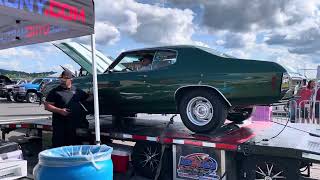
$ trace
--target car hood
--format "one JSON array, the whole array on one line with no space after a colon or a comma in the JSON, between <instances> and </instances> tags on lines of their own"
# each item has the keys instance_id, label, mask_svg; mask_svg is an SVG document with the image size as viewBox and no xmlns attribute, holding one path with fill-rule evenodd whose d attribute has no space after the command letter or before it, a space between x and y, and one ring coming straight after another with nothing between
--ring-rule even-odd
<instances>
[{"instance_id":1,"label":"car hood","mask_svg":"<svg viewBox=\"0 0 320 180\"><path fill-rule=\"evenodd\" d=\"M62 42L64 43L54 44L54 45L62 51L88 72L92 75L92 57L91 52L92 52L90 47L79 43L73 42ZM114 60L113 58L109 56L105 56L105 55L98 51L96 51L96 53L97 73L100 74L106 71L106 70L113 61ZM122 70L124 68L120 66L117 67L118 70Z\"/></svg>"},{"instance_id":2,"label":"car hood","mask_svg":"<svg viewBox=\"0 0 320 180\"><path fill-rule=\"evenodd\" d=\"M12 85L9 85L3 86L7 89L12 89L15 85L13 83Z\"/></svg>"},{"instance_id":3,"label":"car hood","mask_svg":"<svg viewBox=\"0 0 320 180\"><path fill-rule=\"evenodd\" d=\"M5 85L10 84L12 84L13 83L9 77L2 75L0 75L0 83Z\"/></svg>"},{"instance_id":4,"label":"car hood","mask_svg":"<svg viewBox=\"0 0 320 180\"><path fill-rule=\"evenodd\" d=\"M26 84L18 85L18 87L34 88L40 87L39 86L39 84L25 83ZM16 87L16 86L15 85L15 87Z\"/></svg>"}]
</instances>

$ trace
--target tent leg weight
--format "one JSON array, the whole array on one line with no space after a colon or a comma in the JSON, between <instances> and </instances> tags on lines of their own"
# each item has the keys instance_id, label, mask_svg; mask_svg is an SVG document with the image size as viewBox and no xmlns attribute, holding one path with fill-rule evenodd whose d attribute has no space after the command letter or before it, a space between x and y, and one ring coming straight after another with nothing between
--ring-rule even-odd
<instances>
[{"instance_id":1,"label":"tent leg weight","mask_svg":"<svg viewBox=\"0 0 320 180\"><path fill-rule=\"evenodd\" d=\"M271 179L269 180L278 179L299 179L300 175L300 164L301 164L298 160L286 158L275 157L267 156L254 155L250 156L243 156L238 164L239 168L238 175L239 173L239 179L245 180L266 179Z\"/></svg>"}]
</instances>

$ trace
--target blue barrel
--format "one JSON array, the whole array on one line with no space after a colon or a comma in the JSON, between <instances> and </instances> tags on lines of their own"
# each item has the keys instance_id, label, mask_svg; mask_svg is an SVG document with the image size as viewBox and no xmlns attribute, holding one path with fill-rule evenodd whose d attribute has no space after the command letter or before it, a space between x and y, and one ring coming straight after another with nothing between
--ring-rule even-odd
<instances>
[{"instance_id":1,"label":"blue barrel","mask_svg":"<svg viewBox=\"0 0 320 180\"><path fill-rule=\"evenodd\" d=\"M113 178L113 166L111 158L112 149L113 148L105 145L97 146L99 145L84 145L82 146L69 146L51 149L43 151L39 154L39 161L37 165L34 169L33 173L36 180L97 180L95 179L112 180Z\"/></svg>"}]
</instances>

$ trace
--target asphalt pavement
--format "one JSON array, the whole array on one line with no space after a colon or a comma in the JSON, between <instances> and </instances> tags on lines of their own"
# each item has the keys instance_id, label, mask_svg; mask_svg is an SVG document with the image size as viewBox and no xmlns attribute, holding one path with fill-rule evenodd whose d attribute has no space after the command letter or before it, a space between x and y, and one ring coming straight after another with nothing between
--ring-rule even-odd
<instances>
[{"instance_id":1,"label":"asphalt pavement","mask_svg":"<svg viewBox=\"0 0 320 180\"><path fill-rule=\"evenodd\" d=\"M5 100L7 99L0 99L0 123L16 121L24 120L28 120L46 118L50 117L51 113L45 110L44 109L43 105L39 105L38 103L32 103L34 104L28 103L21 103L9 102Z\"/></svg>"}]
</instances>

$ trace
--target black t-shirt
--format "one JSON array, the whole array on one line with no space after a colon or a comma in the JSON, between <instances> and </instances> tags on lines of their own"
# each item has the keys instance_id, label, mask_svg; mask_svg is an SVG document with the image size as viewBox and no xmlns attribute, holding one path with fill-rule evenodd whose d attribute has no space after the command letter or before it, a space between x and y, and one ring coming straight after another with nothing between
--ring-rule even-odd
<instances>
[{"instance_id":1,"label":"black t-shirt","mask_svg":"<svg viewBox=\"0 0 320 180\"><path fill-rule=\"evenodd\" d=\"M50 91L46 98L46 102L53 103L53 105L59 108L66 108L70 110L70 115L66 116L63 116L59 114L55 113L53 113L53 118L52 116L53 121L61 121L68 120L75 124L76 128L81 126L80 124L84 117L85 118L86 113L84 109L81 105L81 102L87 99L88 98L88 94L84 92L84 91L73 86L72 85L71 89L66 89L61 86L58 86Z\"/></svg>"}]
</instances>

